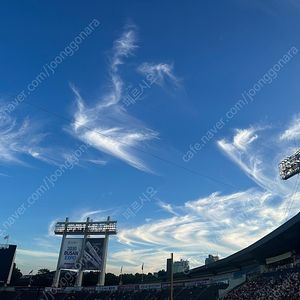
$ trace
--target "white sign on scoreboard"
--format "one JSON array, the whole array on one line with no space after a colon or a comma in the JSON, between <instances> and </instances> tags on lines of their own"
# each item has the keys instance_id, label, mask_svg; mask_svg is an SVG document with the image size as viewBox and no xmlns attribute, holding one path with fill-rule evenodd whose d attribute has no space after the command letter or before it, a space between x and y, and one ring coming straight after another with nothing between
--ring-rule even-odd
<instances>
[{"instance_id":1,"label":"white sign on scoreboard","mask_svg":"<svg viewBox=\"0 0 300 300\"><path fill-rule=\"evenodd\" d=\"M60 260L59 267L65 269L77 269L78 267L82 249L83 239L81 238L66 238L63 245L61 258Z\"/></svg>"},{"instance_id":2,"label":"white sign on scoreboard","mask_svg":"<svg viewBox=\"0 0 300 300\"><path fill-rule=\"evenodd\" d=\"M63 244L61 256L59 264L59 268L64 269L72 269L93 270L100 270L102 262L103 238L87 238L84 247L83 244L84 238L66 238Z\"/></svg>"}]
</instances>

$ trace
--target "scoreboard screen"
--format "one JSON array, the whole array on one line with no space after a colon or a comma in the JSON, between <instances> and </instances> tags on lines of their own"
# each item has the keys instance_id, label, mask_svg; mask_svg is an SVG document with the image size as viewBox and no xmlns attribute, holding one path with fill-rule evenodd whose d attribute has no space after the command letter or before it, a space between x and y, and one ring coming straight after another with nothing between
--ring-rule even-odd
<instances>
[{"instance_id":1,"label":"scoreboard screen","mask_svg":"<svg viewBox=\"0 0 300 300\"><path fill-rule=\"evenodd\" d=\"M2 285L10 282L10 279L14 261L16 249L18 247L15 245L0 245L0 285Z\"/></svg>"}]
</instances>

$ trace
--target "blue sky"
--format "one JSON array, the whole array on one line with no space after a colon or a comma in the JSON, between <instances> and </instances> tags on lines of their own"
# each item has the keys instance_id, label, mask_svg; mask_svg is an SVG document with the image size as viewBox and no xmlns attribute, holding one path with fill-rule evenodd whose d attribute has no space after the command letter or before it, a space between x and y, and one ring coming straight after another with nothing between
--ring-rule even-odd
<instances>
[{"instance_id":1,"label":"blue sky","mask_svg":"<svg viewBox=\"0 0 300 300\"><path fill-rule=\"evenodd\" d=\"M104 220L109 216L118 222L118 235L110 238L107 271L118 273L123 264L123 272L140 272L143 261L146 273L166 268L166 260L173 251L175 259L188 259L192 267L201 266L209 253L224 257L247 246L276 228L299 211L298 178L280 182L277 163L297 149L300 140L299 77L300 48L299 21L300 4L294 1L237 1L159 1L101 1L77 2L3 1L0 5L0 27L1 37L0 60L1 91L16 97L0 93L0 173L1 195L0 234L10 236L9 243L18 245L16 262L23 273L42 268L55 269L61 239L53 234L53 225L69 216L71 221L85 220L88 216L95 220Z\"/></svg>"}]
</instances>

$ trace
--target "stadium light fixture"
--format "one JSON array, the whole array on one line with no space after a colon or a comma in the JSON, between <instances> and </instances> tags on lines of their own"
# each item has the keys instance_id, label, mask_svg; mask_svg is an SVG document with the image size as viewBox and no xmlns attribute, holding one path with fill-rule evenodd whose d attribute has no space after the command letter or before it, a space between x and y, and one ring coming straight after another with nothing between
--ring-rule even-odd
<instances>
[{"instance_id":1,"label":"stadium light fixture","mask_svg":"<svg viewBox=\"0 0 300 300\"><path fill-rule=\"evenodd\" d=\"M295 153L285 159L281 162L279 164L279 169L280 175L283 180L286 180L300 173L300 149L298 149Z\"/></svg>"},{"instance_id":2,"label":"stadium light fixture","mask_svg":"<svg viewBox=\"0 0 300 300\"><path fill-rule=\"evenodd\" d=\"M113 234L113 235L117 234L117 230L116 225L117 221L107 221L105 222L57 222L55 226L54 233L57 235L62 235L66 234L69 235L100 235Z\"/></svg>"}]
</instances>

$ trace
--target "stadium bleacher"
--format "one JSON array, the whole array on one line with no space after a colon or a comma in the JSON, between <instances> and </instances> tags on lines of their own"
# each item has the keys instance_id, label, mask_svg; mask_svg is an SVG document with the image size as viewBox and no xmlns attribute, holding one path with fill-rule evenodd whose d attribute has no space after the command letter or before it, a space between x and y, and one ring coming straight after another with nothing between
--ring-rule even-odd
<instances>
[{"instance_id":1,"label":"stadium bleacher","mask_svg":"<svg viewBox=\"0 0 300 300\"><path fill-rule=\"evenodd\" d=\"M268 274L263 274L253 280L247 282L235 289L231 291L221 299L226 300L237 300L235 299L244 300L251 299L255 300L266 299L277 299L300 300L300 277L299 268L297 267L294 269L290 269L284 276L280 269L277 273L272 273L272 276L264 276Z\"/></svg>"},{"instance_id":2,"label":"stadium bleacher","mask_svg":"<svg viewBox=\"0 0 300 300\"><path fill-rule=\"evenodd\" d=\"M0 299L3 300L12 300L21 293L15 293L8 291L4 291L0 292Z\"/></svg>"},{"instance_id":3,"label":"stadium bleacher","mask_svg":"<svg viewBox=\"0 0 300 300\"><path fill-rule=\"evenodd\" d=\"M100 292L86 292L64 293L55 293L44 292L40 293L38 299L41 300L111 300L170 300L170 289L166 288L167 289L151 290L121 291L109 292L104 291ZM174 288L174 300L194 300L199 299L208 300L217 299L216 294L217 296L218 287L215 285L210 287L182 288ZM37 291L31 292L25 291L23 292L2 292L0 295L0 300L30 300L37 299ZM201 298L197 297L201 294Z\"/></svg>"}]
</instances>

